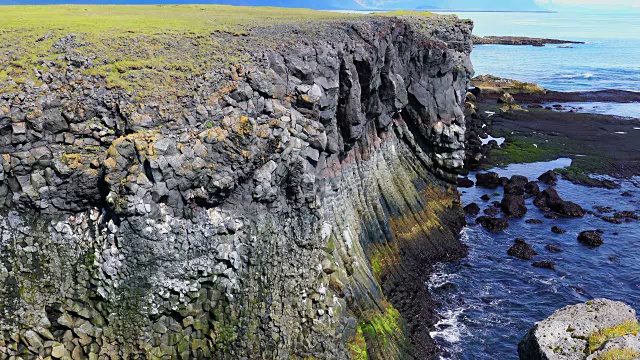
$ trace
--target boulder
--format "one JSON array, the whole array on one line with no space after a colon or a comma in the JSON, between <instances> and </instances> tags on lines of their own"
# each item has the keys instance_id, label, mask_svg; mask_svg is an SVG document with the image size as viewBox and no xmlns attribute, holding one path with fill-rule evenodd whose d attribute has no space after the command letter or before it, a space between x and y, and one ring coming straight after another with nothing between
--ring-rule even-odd
<instances>
[{"instance_id":1,"label":"boulder","mask_svg":"<svg viewBox=\"0 0 640 360\"><path fill-rule=\"evenodd\" d=\"M475 203L471 203L466 206L463 208L465 214L470 216L474 216L478 215L480 211L480 207Z\"/></svg>"},{"instance_id":2,"label":"boulder","mask_svg":"<svg viewBox=\"0 0 640 360\"><path fill-rule=\"evenodd\" d=\"M541 359L556 360L582 360L588 357L584 350L588 348L588 339L594 332L619 326L624 323L637 321L635 311L624 303L603 299L595 299L595 300L580 304L567 306L555 312L548 318L535 324L523 338L518 347L518 352L520 360L537 360Z\"/></svg>"},{"instance_id":3,"label":"boulder","mask_svg":"<svg viewBox=\"0 0 640 360\"><path fill-rule=\"evenodd\" d=\"M558 234L562 234L566 233L566 230L560 228L556 226L553 226L551 230L554 233Z\"/></svg>"},{"instance_id":4,"label":"boulder","mask_svg":"<svg viewBox=\"0 0 640 360\"><path fill-rule=\"evenodd\" d=\"M507 252L508 255L524 260L531 260L533 256L537 255L537 252L528 244L522 239L516 239L514 244Z\"/></svg>"},{"instance_id":5,"label":"boulder","mask_svg":"<svg viewBox=\"0 0 640 360\"><path fill-rule=\"evenodd\" d=\"M508 93L504 93L498 100L498 103L501 103L511 105L515 104L516 102L512 95Z\"/></svg>"},{"instance_id":6,"label":"boulder","mask_svg":"<svg viewBox=\"0 0 640 360\"><path fill-rule=\"evenodd\" d=\"M549 188L539 193L534 201L534 205L543 211L553 211L559 214L569 217L581 217L585 215L586 211L579 205L569 201L562 200L554 188Z\"/></svg>"},{"instance_id":7,"label":"boulder","mask_svg":"<svg viewBox=\"0 0 640 360\"><path fill-rule=\"evenodd\" d=\"M541 224L545 223L541 220L537 219L529 219L525 221L525 223L530 224Z\"/></svg>"},{"instance_id":8,"label":"boulder","mask_svg":"<svg viewBox=\"0 0 640 360\"><path fill-rule=\"evenodd\" d=\"M466 177L462 178L458 178L458 187L463 188L470 188L474 186L474 182L468 178Z\"/></svg>"},{"instance_id":9,"label":"boulder","mask_svg":"<svg viewBox=\"0 0 640 360\"><path fill-rule=\"evenodd\" d=\"M531 196L536 196L540 193L540 189L537 183L533 181L531 181L526 184L524 188L526 194L533 195Z\"/></svg>"},{"instance_id":10,"label":"boulder","mask_svg":"<svg viewBox=\"0 0 640 360\"><path fill-rule=\"evenodd\" d=\"M557 177L556 173L551 170L549 170L538 177L538 181L539 180L545 184L552 186L557 184Z\"/></svg>"},{"instance_id":11,"label":"boulder","mask_svg":"<svg viewBox=\"0 0 640 360\"><path fill-rule=\"evenodd\" d=\"M506 215L514 217L523 217L527 212L527 208L523 197L519 195L505 195L500 205L502 210Z\"/></svg>"},{"instance_id":12,"label":"boulder","mask_svg":"<svg viewBox=\"0 0 640 360\"><path fill-rule=\"evenodd\" d=\"M584 231L580 233L578 237L578 241L584 244L589 246L596 247L602 245L603 243L602 237L598 231Z\"/></svg>"},{"instance_id":13,"label":"boulder","mask_svg":"<svg viewBox=\"0 0 640 360\"><path fill-rule=\"evenodd\" d=\"M476 219L476 222L482 225L483 227L492 232L497 232L501 231L506 230L509 226L507 219L490 217L487 216L483 216Z\"/></svg>"},{"instance_id":14,"label":"boulder","mask_svg":"<svg viewBox=\"0 0 640 360\"><path fill-rule=\"evenodd\" d=\"M538 268L542 268L552 270L556 271L555 270L555 264L551 261L538 261L540 262L535 262L531 265Z\"/></svg>"},{"instance_id":15,"label":"boulder","mask_svg":"<svg viewBox=\"0 0 640 360\"><path fill-rule=\"evenodd\" d=\"M491 198L492 197L488 194L485 194L481 196L481 199L485 201L489 201Z\"/></svg>"},{"instance_id":16,"label":"boulder","mask_svg":"<svg viewBox=\"0 0 640 360\"><path fill-rule=\"evenodd\" d=\"M494 189L500 186L500 178L498 174L494 172L490 172L486 173L478 173L476 176L476 186L484 188Z\"/></svg>"},{"instance_id":17,"label":"boulder","mask_svg":"<svg viewBox=\"0 0 640 360\"><path fill-rule=\"evenodd\" d=\"M546 245L545 248L546 249L551 252L557 253L562 252L562 249L556 246L552 245Z\"/></svg>"}]
</instances>

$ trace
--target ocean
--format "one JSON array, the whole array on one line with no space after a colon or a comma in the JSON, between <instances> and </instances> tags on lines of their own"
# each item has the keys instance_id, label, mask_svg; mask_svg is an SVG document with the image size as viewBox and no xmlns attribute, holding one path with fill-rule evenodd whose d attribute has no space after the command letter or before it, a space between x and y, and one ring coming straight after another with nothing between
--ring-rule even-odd
<instances>
[{"instance_id":1,"label":"ocean","mask_svg":"<svg viewBox=\"0 0 640 360\"><path fill-rule=\"evenodd\" d=\"M469 248L469 255L461 260L438 265L427 284L436 301L441 319L431 334L442 349L441 359L517 359L517 345L533 323L544 319L563 306L602 297L623 301L640 311L640 228L637 221L618 225L611 224L591 215L578 219L545 219L542 213L532 205L530 199L526 201L529 211L525 218L511 221L511 227L505 232L492 235L479 226L468 225L461 234L462 240ZM488 45L476 46L472 54L476 75L488 74L537 83L548 89L560 91L583 91L609 89L640 91L640 15L610 14L462 13L460 17L474 19L476 35L509 35L554 38L587 42L566 47L551 45L544 47ZM640 177L621 182L622 189L612 190L587 188L561 179L556 188L564 199L574 201L590 211L596 206L610 206L620 210L640 210ZM507 251L516 238L524 238L539 254L534 261L551 260L556 264L556 271L534 268L531 263L508 256ZM515 164L503 169L495 169L501 176L524 175L533 180L547 170L570 165L571 159L560 159L554 162L530 164ZM582 107L586 111L640 118L640 104L582 103L569 105ZM472 188L461 189L463 205L476 201L483 209L489 205L479 198L487 193L499 202L502 194L495 195L495 190ZM589 248L577 242L577 235L583 230L604 229L605 244L597 248ZM544 248L547 244L562 248L561 253L553 253ZM554 224L568 232L560 235L550 232ZM543 219L543 225L527 224L525 219ZM629 191L634 197L621 197L623 191ZM475 218L467 218L471 225Z\"/></svg>"}]
</instances>

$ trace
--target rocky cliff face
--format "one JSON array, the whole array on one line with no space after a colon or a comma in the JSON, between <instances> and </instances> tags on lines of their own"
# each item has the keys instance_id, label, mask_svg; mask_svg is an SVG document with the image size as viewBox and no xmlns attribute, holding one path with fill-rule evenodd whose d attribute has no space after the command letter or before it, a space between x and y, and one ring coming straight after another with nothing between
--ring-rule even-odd
<instances>
[{"instance_id":1,"label":"rocky cliff face","mask_svg":"<svg viewBox=\"0 0 640 360\"><path fill-rule=\"evenodd\" d=\"M255 61L192 81L199 86L181 103L142 103L126 93L79 75L77 70L92 67L91 60L68 53L66 70L41 74L47 85L4 96L0 104L0 284L0 353L2 357L145 358L378 358L428 357L435 352L427 327L433 316L424 283L430 263L459 255L464 251L456 236L464 220L454 183L463 158L464 120L461 108L470 77L471 23L447 17L417 18L368 17L325 24L309 38L292 26L274 30L291 38L281 46L253 47ZM257 45L258 29L246 40Z\"/></svg>"}]
</instances>

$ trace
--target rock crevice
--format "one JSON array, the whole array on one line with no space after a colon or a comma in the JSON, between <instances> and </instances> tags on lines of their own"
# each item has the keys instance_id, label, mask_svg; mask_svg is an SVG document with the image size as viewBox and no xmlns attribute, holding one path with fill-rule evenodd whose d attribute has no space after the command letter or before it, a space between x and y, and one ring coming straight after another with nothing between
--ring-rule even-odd
<instances>
[{"instance_id":1,"label":"rock crevice","mask_svg":"<svg viewBox=\"0 0 640 360\"><path fill-rule=\"evenodd\" d=\"M251 64L237 65L223 72L224 86L194 94L185 104L138 103L127 94L94 82L89 90L28 92L2 100L0 190L0 355L25 357L152 358L388 358L425 357L436 353L427 328L435 316L423 283L430 263L461 255L465 250L457 240L464 218L455 186L464 156L464 94L473 71L469 60L472 24L453 17L421 18L372 17L325 24L309 39L288 28L294 38L282 47L264 46ZM75 82L74 68L92 66L83 59L69 62L67 72ZM70 83L69 76L51 82Z\"/></svg>"}]
</instances>

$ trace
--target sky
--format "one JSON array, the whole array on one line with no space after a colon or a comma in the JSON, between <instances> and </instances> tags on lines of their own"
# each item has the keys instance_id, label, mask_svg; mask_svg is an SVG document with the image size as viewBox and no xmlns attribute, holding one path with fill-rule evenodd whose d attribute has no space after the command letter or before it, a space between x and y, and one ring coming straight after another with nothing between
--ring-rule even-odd
<instances>
[{"instance_id":1,"label":"sky","mask_svg":"<svg viewBox=\"0 0 640 360\"><path fill-rule=\"evenodd\" d=\"M640 8L640 0L536 0L536 4L537 3L542 6L561 7L619 7Z\"/></svg>"}]
</instances>

